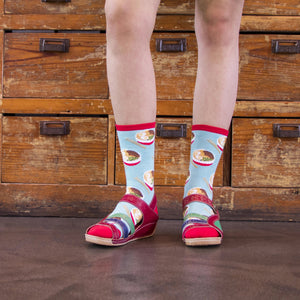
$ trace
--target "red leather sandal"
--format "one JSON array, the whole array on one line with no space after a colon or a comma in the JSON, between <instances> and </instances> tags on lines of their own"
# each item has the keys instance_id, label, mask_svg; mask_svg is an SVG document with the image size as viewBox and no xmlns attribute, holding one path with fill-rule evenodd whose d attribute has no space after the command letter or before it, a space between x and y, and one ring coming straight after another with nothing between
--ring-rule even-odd
<instances>
[{"instance_id":1,"label":"red leather sandal","mask_svg":"<svg viewBox=\"0 0 300 300\"><path fill-rule=\"evenodd\" d=\"M157 222L159 218L157 210L157 200L155 194L149 206L148 204L139 198L133 195L125 194L119 202L126 202L131 204L138 208L142 212L143 216L141 222L135 226L130 218L126 219L126 223L127 221L131 230L125 236L121 238L119 236L118 230L112 221L118 222L118 218L114 219L114 216L102 220L98 223L91 226L87 229L85 236L86 241L91 243L108 246L121 246L133 241L144 238L150 237L154 234ZM104 225L107 229L107 231L111 231L111 238L104 237L98 234L97 233L97 228L101 224L102 230ZM103 230L101 231L103 235Z\"/></svg>"},{"instance_id":2,"label":"red leather sandal","mask_svg":"<svg viewBox=\"0 0 300 300\"><path fill-rule=\"evenodd\" d=\"M220 217L218 212L209 198L203 195L193 194L188 196L183 199L183 211L185 211L186 207L189 203L195 202L199 202L207 204L213 210L214 214L207 218L207 217L195 214L191 214L186 216L182 227L182 239L184 243L188 246L200 246L217 245L221 244L223 236L223 231L220 222Z\"/></svg>"}]
</instances>

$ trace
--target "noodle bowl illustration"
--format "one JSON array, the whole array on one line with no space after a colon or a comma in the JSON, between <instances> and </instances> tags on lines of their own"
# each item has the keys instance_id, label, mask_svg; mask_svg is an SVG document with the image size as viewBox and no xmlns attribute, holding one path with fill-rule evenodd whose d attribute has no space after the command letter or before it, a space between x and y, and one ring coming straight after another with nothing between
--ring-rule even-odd
<instances>
[{"instance_id":1,"label":"noodle bowl illustration","mask_svg":"<svg viewBox=\"0 0 300 300\"><path fill-rule=\"evenodd\" d=\"M155 134L154 130L153 130L149 129L151 130L146 130L138 132L135 137L137 142L144 145L149 145L153 143L155 138Z\"/></svg>"},{"instance_id":2,"label":"noodle bowl illustration","mask_svg":"<svg viewBox=\"0 0 300 300\"><path fill-rule=\"evenodd\" d=\"M154 186L154 172L153 170L149 170L145 172L143 178L145 183L148 188L152 191Z\"/></svg>"},{"instance_id":3,"label":"noodle bowl illustration","mask_svg":"<svg viewBox=\"0 0 300 300\"><path fill-rule=\"evenodd\" d=\"M193 162L196 164L203 166L208 166L212 165L215 159L214 154L211 152L206 150L200 149L198 149L193 152Z\"/></svg>"},{"instance_id":4,"label":"noodle bowl illustration","mask_svg":"<svg viewBox=\"0 0 300 300\"><path fill-rule=\"evenodd\" d=\"M217 141L217 145L220 150L223 151L226 141L226 137L219 137Z\"/></svg>"},{"instance_id":5,"label":"noodle bowl illustration","mask_svg":"<svg viewBox=\"0 0 300 300\"><path fill-rule=\"evenodd\" d=\"M144 198L144 196L140 190L136 188L132 187L127 187L126 191L126 195L127 194L133 195L142 199Z\"/></svg>"},{"instance_id":6,"label":"noodle bowl illustration","mask_svg":"<svg viewBox=\"0 0 300 300\"><path fill-rule=\"evenodd\" d=\"M141 157L139 153L135 151L131 150L125 150L127 149L123 150L122 151L122 155L123 161L125 165L132 166L136 165L141 162Z\"/></svg>"},{"instance_id":7,"label":"noodle bowl illustration","mask_svg":"<svg viewBox=\"0 0 300 300\"><path fill-rule=\"evenodd\" d=\"M187 196L194 194L204 195L204 196L208 197L208 196L205 190L199 187L195 187L193 188L192 188L188 191Z\"/></svg>"}]
</instances>

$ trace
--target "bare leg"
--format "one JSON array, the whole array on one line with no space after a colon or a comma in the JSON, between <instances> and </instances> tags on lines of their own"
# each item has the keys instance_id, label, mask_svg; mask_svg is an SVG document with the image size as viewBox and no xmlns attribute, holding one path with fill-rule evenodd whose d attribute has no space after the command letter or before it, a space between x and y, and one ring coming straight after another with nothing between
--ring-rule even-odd
<instances>
[{"instance_id":1,"label":"bare leg","mask_svg":"<svg viewBox=\"0 0 300 300\"><path fill-rule=\"evenodd\" d=\"M107 25L107 69L109 86L112 104L117 125L146 123L155 121L156 113L156 93L155 78L152 60L149 43L154 27L157 10L160 0L106 0L105 9Z\"/></svg>"},{"instance_id":2,"label":"bare leg","mask_svg":"<svg viewBox=\"0 0 300 300\"><path fill-rule=\"evenodd\" d=\"M195 29L198 45L198 70L194 96L193 119L193 124L204 124L228 129L231 121L237 94L239 54L238 46L240 22L241 18L244 0L196 0L195 15Z\"/></svg>"}]
</instances>

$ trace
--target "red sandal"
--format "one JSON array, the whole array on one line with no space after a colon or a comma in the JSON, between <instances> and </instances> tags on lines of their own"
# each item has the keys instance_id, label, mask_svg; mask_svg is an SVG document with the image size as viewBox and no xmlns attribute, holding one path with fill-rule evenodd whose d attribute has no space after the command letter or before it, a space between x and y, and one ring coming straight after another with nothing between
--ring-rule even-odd
<instances>
[{"instance_id":1,"label":"red sandal","mask_svg":"<svg viewBox=\"0 0 300 300\"><path fill-rule=\"evenodd\" d=\"M207 204L213 210L214 214L208 217L202 216L195 214L187 215L184 221L182 228L182 239L184 243L188 246L202 246L217 245L221 244L223 236L223 231L220 222L220 217L218 212L209 198L203 195L193 194L188 196L183 199L183 211L185 211L187 205L195 201Z\"/></svg>"},{"instance_id":2,"label":"red sandal","mask_svg":"<svg viewBox=\"0 0 300 300\"><path fill-rule=\"evenodd\" d=\"M154 234L157 222L159 218L157 208L157 200L155 194L150 204L149 205L145 202L139 198L133 195L125 194L119 202L126 202L131 204L138 208L142 212L143 216L142 221L135 226L130 218L126 219L126 222L128 222L131 229L129 234L122 238L120 238L117 229L111 221L116 221L119 219L114 219L114 216L110 216L110 218L106 218L102 220L98 223L91 226L87 229L85 236L86 241L91 243L108 246L121 246L133 241L144 238L150 237ZM97 236L97 228L100 224L103 229L104 225L107 229L107 231L111 231L112 238L103 237L99 233ZM103 230L101 231L103 234Z\"/></svg>"}]
</instances>

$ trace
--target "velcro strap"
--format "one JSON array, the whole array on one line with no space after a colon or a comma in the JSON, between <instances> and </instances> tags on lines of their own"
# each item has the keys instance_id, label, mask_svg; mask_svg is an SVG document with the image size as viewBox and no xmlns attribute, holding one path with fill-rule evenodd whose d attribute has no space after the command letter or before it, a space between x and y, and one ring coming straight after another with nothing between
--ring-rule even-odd
<instances>
[{"instance_id":1,"label":"velcro strap","mask_svg":"<svg viewBox=\"0 0 300 300\"><path fill-rule=\"evenodd\" d=\"M109 219L116 218L120 218L122 219L129 225L131 233L132 235L135 231L135 227L132 220L128 215L120 213L116 213L116 214L111 215L110 214Z\"/></svg>"}]
</instances>

